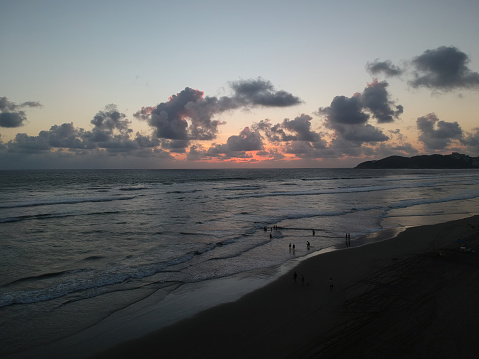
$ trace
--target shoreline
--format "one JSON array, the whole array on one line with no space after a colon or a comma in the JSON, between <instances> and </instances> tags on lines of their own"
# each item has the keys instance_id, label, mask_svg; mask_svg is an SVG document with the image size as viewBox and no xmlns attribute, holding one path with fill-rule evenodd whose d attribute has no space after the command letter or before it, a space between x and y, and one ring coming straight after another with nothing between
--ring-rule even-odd
<instances>
[{"instance_id":1,"label":"shoreline","mask_svg":"<svg viewBox=\"0 0 479 359\"><path fill-rule=\"evenodd\" d=\"M351 330L351 321L358 322L358 318L351 319L345 312L345 307L357 296L370 289L365 280L377 272L381 276L421 255L435 253L441 248L456 245L453 241L479 233L479 215L467 218L438 224L407 228L392 238L374 242L364 241L350 248L327 248L310 254L306 259L294 260L280 267L272 269L267 275L250 272L228 278L218 279L198 286L210 286L206 292L201 287L198 292L202 297L174 295L168 299L174 310L183 310L181 300L187 300L196 306L196 312L180 314L187 319L168 323L166 303L156 303L154 295L140 305L115 313L114 317L67 338L36 348L7 356L18 358L46 358L79 357L109 358L150 357L183 358L202 356L213 358L225 357L227 351L237 348L235 353L227 353L228 357L316 357L320 351L322 357L336 357L324 355L325 343L334 343L336 337L340 338L345 325ZM330 292L328 281L331 275L335 282L334 292ZM296 270L299 275L298 282L294 284L292 273ZM301 287L300 277L304 274L306 283ZM158 320L166 321L162 328L158 329ZM336 333L333 337L326 335L332 331ZM153 312L163 306L163 312ZM356 352L352 350L351 357L357 357ZM208 304L202 308L201 300ZM256 280L256 288L250 287ZM235 293L230 296L229 289Z\"/></svg>"},{"instance_id":2,"label":"shoreline","mask_svg":"<svg viewBox=\"0 0 479 359\"><path fill-rule=\"evenodd\" d=\"M387 357L414 357L413 353L423 353L427 349L429 357L449 357L458 342L470 344L462 346L466 356L478 349L475 339L478 330L469 330L469 337L455 325L440 337L452 339L437 341L438 327L445 331L452 322L469 329L478 310L471 304L479 298L479 291L471 286L471 278L479 278L479 266L474 253L461 251L464 244L478 250L479 215L467 218L439 224L408 228L395 237L381 242L316 255L302 262L281 277L234 302L222 304L201 312L189 318L135 340L125 342L97 354L94 358L143 357L187 358L192 357L251 357L255 358L276 357L341 357L347 352L353 357ZM292 275L293 271L305 276L305 284L294 283ZM333 277L335 285L331 292L328 283L329 277ZM461 289L468 289L469 297L460 296ZM466 302L468 315L464 316L462 300ZM452 294L454 306L446 300ZM444 255L437 255L440 249ZM462 318L459 322L453 318Z\"/></svg>"}]
</instances>

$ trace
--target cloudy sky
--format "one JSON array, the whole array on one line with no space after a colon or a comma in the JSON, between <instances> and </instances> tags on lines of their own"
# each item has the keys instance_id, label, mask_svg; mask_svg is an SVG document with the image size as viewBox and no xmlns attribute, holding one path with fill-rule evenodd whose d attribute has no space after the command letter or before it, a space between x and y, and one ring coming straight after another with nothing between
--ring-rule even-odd
<instances>
[{"instance_id":1,"label":"cloudy sky","mask_svg":"<svg viewBox=\"0 0 479 359\"><path fill-rule=\"evenodd\" d=\"M363 161L394 155L410 156L423 154L460 152L479 157L479 2L475 0L332 1L228 0L176 1L148 0L125 1L3 0L0 16L0 169L35 168L171 168L352 167Z\"/></svg>"}]
</instances>

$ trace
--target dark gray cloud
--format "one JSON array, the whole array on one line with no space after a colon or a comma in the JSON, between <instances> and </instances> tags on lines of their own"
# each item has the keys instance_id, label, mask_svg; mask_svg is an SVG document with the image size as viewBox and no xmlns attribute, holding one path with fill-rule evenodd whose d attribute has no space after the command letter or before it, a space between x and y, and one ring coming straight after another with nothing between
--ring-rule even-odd
<instances>
[{"instance_id":1,"label":"dark gray cloud","mask_svg":"<svg viewBox=\"0 0 479 359\"><path fill-rule=\"evenodd\" d=\"M479 128L475 128L469 133L465 135L461 142L468 147L468 150L472 152L475 155L479 155Z\"/></svg>"},{"instance_id":2,"label":"dark gray cloud","mask_svg":"<svg viewBox=\"0 0 479 359\"><path fill-rule=\"evenodd\" d=\"M50 151L51 147L48 142L48 138L44 136L38 135L40 136L29 136L24 133L18 133L15 138L13 142L7 143L8 151L23 153L33 153L46 151Z\"/></svg>"},{"instance_id":3,"label":"dark gray cloud","mask_svg":"<svg viewBox=\"0 0 479 359\"><path fill-rule=\"evenodd\" d=\"M403 74L404 69L392 64L390 60L383 61L379 61L379 59L374 60L376 61L366 63L366 67L367 71L373 75L378 75L383 74L389 77L399 76Z\"/></svg>"},{"instance_id":4,"label":"dark gray cloud","mask_svg":"<svg viewBox=\"0 0 479 359\"><path fill-rule=\"evenodd\" d=\"M253 157L252 154L246 151L234 151L230 150L227 144L214 144L205 152L204 157L207 158L217 158L223 160L227 160L235 158L240 158L244 159Z\"/></svg>"},{"instance_id":5,"label":"dark gray cloud","mask_svg":"<svg viewBox=\"0 0 479 359\"><path fill-rule=\"evenodd\" d=\"M210 158L217 158L222 160L226 160L236 158L251 158L254 156L249 152L254 151L264 151L263 140L258 131L251 130L249 127L246 127L237 135L230 136L225 144L212 144L206 151L202 145L191 145L187 158L190 160L198 160Z\"/></svg>"},{"instance_id":6,"label":"dark gray cloud","mask_svg":"<svg viewBox=\"0 0 479 359\"><path fill-rule=\"evenodd\" d=\"M107 105L104 110L100 111L96 114L91 122L94 127L91 131L86 131L80 128L75 128L73 123L65 123L61 125L54 125L48 131L44 130L39 132L38 136L29 136L25 134L17 134L15 139L5 144L5 150L10 153L27 153L32 154L46 151L57 150L67 150L79 154L83 151L91 152L100 149L104 149L111 153L126 153L144 156L149 153L152 154L151 149L159 145L159 140L155 137L146 136L139 133L133 136L133 131L129 128L130 123L123 114L118 111L115 105ZM149 148L149 152L144 150Z\"/></svg>"},{"instance_id":7,"label":"dark gray cloud","mask_svg":"<svg viewBox=\"0 0 479 359\"><path fill-rule=\"evenodd\" d=\"M160 141L162 149L167 150L173 153L185 153L188 146L189 142L188 140L175 140L161 139Z\"/></svg>"},{"instance_id":8,"label":"dark gray cloud","mask_svg":"<svg viewBox=\"0 0 479 359\"><path fill-rule=\"evenodd\" d=\"M196 145L197 144L190 146L189 150L187 154L187 160L190 161L199 161L205 158L205 149L200 144Z\"/></svg>"},{"instance_id":9,"label":"dark gray cloud","mask_svg":"<svg viewBox=\"0 0 479 359\"><path fill-rule=\"evenodd\" d=\"M281 127L295 134L291 136L285 136L289 139L284 139L286 140L316 142L320 142L321 140L320 134L315 132L311 130L311 123L312 117L308 115L303 114L295 118L294 120L284 119L281 125Z\"/></svg>"},{"instance_id":10,"label":"dark gray cloud","mask_svg":"<svg viewBox=\"0 0 479 359\"><path fill-rule=\"evenodd\" d=\"M312 116L303 114L292 120L286 118L280 123L273 125L270 120L263 120L258 123L253 124L252 127L255 131L262 132L269 141L277 144L281 142L287 142L284 145L284 153L294 155L299 158L308 158L312 159L322 157L327 147L327 142L321 138L321 134L312 130L311 125ZM278 160L286 156L278 152L265 152L256 153L261 156L269 157L273 160Z\"/></svg>"},{"instance_id":11,"label":"dark gray cloud","mask_svg":"<svg viewBox=\"0 0 479 359\"><path fill-rule=\"evenodd\" d=\"M276 91L271 83L260 78L251 80L245 80L229 83L233 91L232 96L214 97L204 97L204 93L187 87L179 93L170 97L169 102L161 103L156 107L144 107L133 115L137 118L147 120L149 125L154 128L156 136L162 139L186 141L185 146L189 146L189 141L198 140L212 140L216 138L219 126L225 123L218 120L213 120L214 116L224 112L240 108L263 107L282 107L295 105L301 103L300 99L284 91Z\"/></svg>"},{"instance_id":12,"label":"dark gray cloud","mask_svg":"<svg viewBox=\"0 0 479 359\"><path fill-rule=\"evenodd\" d=\"M376 80L374 82L365 88L361 96L362 107L369 110L378 121L378 123L386 123L393 122L394 118L398 118L399 115L403 113L403 105L395 105L392 101L388 100L390 96L387 90L388 83L384 81L380 82Z\"/></svg>"},{"instance_id":13,"label":"dark gray cloud","mask_svg":"<svg viewBox=\"0 0 479 359\"><path fill-rule=\"evenodd\" d=\"M329 123L333 126L337 124L348 125L352 125L363 124L367 122L370 116L362 111L363 109L360 94L355 94L353 97L349 98L345 96L335 96L329 107L320 108L317 114L327 117Z\"/></svg>"},{"instance_id":14,"label":"dark gray cloud","mask_svg":"<svg viewBox=\"0 0 479 359\"><path fill-rule=\"evenodd\" d=\"M23 126L27 119L24 111L18 111L16 112L4 112L0 113L0 127L11 128L19 127Z\"/></svg>"},{"instance_id":15,"label":"dark gray cloud","mask_svg":"<svg viewBox=\"0 0 479 359\"><path fill-rule=\"evenodd\" d=\"M257 156L264 157L271 161L280 161L286 158L286 156L276 148L273 148L271 149L259 151L256 154Z\"/></svg>"},{"instance_id":16,"label":"dark gray cloud","mask_svg":"<svg viewBox=\"0 0 479 359\"><path fill-rule=\"evenodd\" d=\"M30 101L19 104L14 103L10 101L5 97L0 97L0 127L10 128L14 128L23 126L27 120L26 113L20 109L30 107L28 108L41 107L41 104L38 102Z\"/></svg>"},{"instance_id":17,"label":"dark gray cloud","mask_svg":"<svg viewBox=\"0 0 479 359\"><path fill-rule=\"evenodd\" d=\"M129 152L139 148L139 142L133 141L131 139L131 135L133 131L130 127L131 122L126 117L123 113L120 113L115 105L107 105L104 110L99 111L94 117L91 123L94 126L92 132L83 132L81 136L87 144L86 146L90 148L97 147L106 149L111 152Z\"/></svg>"},{"instance_id":18,"label":"dark gray cloud","mask_svg":"<svg viewBox=\"0 0 479 359\"><path fill-rule=\"evenodd\" d=\"M73 126L73 123L66 123L59 126L55 125L51 127L49 131L41 131L38 137L43 138L47 140L48 144L51 148L58 148L81 149L89 149L96 148L96 145L84 140L85 133L82 129L78 129Z\"/></svg>"},{"instance_id":19,"label":"dark gray cloud","mask_svg":"<svg viewBox=\"0 0 479 359\"><path fill-rule=\"evenodd\" d=\"M187 87L182 91L176 95L171 96L168 102L159 104L151 113L151 115L148 119L148 124L155 129L157 138L160 138L174 140L186 140L189 138L188 133L188 123L186 118L191 117L191 115L186 108L186 105L191 102L195 102L203 98L203 92L196 90Z\"/></svg>"},{"instance_id":20,"label":"dark gray cloud","mask_svg":"<svg viewBox=\"0 0 479 359\"><path fill-rule=\"evenodd\" d=\"M378 123L386 123L393 122L403 111L403 107L390 100L390 96L387 90L388 82L375 80L366 87L362 93L356 93L350 98L343 96L336 96L329 107L319 108L318 115L326 117L325 126L334 131L337 137L333 144L338 144L343 148L347 148L350 146L344 146L342 141L350 141L359 144L366 142L377 142L386 141L390 138L385 135L382 131L368 123L371 117L376 119ZM352 147L356 152L356 146Z\"/></svg>"},{"instance_id":21,"label":"dark gray cloud","mask_svg":"<svg viewBox=\"0 0 479 359\"><path fill-rule=\"evenodd\" d=\"M311 127L311 123L312 117L306 114L302 114L291 120L287 118L282 121L284 122L273 125L270 120L263 120L258 123L253 124L252 128L256 131L262 132L268 140L274 143L292 141L299 141L312 142L311 146L314 146L323 148L326 146L326 142L321 138L321 134L312 130Z\"/></svg>"},{"instance_id":22,"label":"dark gray cloud","mask_svg":"<svg viewBox=\"0 0 479 359\"><path fill-rule=\"evenodd\" d=\"M329 107L319 109L318 114L327 117L330 124L334 127L335 124L348 125L352 125L365 124L369 119L371 115L377 119L378 123L382 123L393 122L403 111L403 105L397 105L389 99L390 96L387 90L388 84L385 80L380 82L376 79L364 89L363 93L356 93L350 98L343 96L336 96Z\"/></svg>"},{"instance_id":23,"label":"dark gray cloud","mask_svg":"<svg viewBox=\"0 0 479 359\"><path fill-rule=\"evenodd\" d=\"M341 134L342 138L348 141L356 142L360 143L365 142L379 142L386 141L390 138L385 135L382 131L375 127L369 124L363 125L343 126L337 129Z\"/></svg>"},{"instance_id":24,"label":"dark gray cloud","mask_svg":"<svg viewBox=\"0 0 479 359\"><path fill-rule=\"evenodd\" d=\"M441 150L447 148L453 140L461 140L463 137L463 133L461 128L457 122L446 122L438 119L435 114L431 113L417 119L417 127L420 133L419 140L423 142L428 149L437 150Z\"/></svg>"},{"instance_id":25,"label":"dark gray cloud","mask_svg":"<svg viewBox=\"0 0 479 359\"><path fill-rule=\"evenodd\" d=\"M247 127L242 130L238 136L234 135L229 137L227 141L227 148L231 151L258 151L263 149L263 144L261 136L256 132L252 131Z\"/></svg>"},{"instance_id":26,"label":"dark gray cloud","mask_svg":"<svg viewBox=\"0 0 479 359\"><path fill-rule=\"evenodd\" d=\"M233 100L235 100L243 106L254 106L277 107L284 107L296 105L302 102L300 99L285 91L276 91L270 81L266 81L260 78L256 79L250 80L244 80L233 82L230 85L234 92Z\"/></svg>"},{"instance_id":27,"label":"dark gray cloud","mask_svg":"<svg viewBox=\"0 0 479 359\"><path fill-rule=\"evenodd\" d=\"M291 154L297 157L302 158L321 158L325 156L326 148L324 144L320 142L298 141L291 141L286 145L285 152L287 154Z\"/></svg>"},{"instance_id":28,"label":"dark gray cloud","mask_svg":"<svg viewBox=\"0 0 479 359\"><path fill-rule=\"evenodd\" d=\"M479 73L471 71L467 65L470 61L468 56L463 52L454 47L449 47L443 46L432 50L427 50L422 54L414 58L411 63L413 67L413 74L414 78L409 82L411 86L416 88L423 87L439 90L443 90L447 91L457 88L479 88Z\"/></svg>"}]
</instances>

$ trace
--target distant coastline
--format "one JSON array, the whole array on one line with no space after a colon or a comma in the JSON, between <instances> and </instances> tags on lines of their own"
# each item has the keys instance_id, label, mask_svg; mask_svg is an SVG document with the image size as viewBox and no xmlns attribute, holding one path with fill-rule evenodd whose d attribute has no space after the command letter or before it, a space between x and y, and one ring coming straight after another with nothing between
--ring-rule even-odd
<instances>
[{"instance_id":1,"label":"distant coastline","mask_svg":"<svg viewBox=\"0 0 479 359\"><path fill-rule=\"evenodd\" d=\"M471 157L468 155L455 152L449 155L442 155L438 154L430 155L423 155L410 157L396 156L387 157L383 159L363 162L357 165L355 168L360 169L463 169L474 168L479 169L479 157Z\"/></svg>"}]
</instances>

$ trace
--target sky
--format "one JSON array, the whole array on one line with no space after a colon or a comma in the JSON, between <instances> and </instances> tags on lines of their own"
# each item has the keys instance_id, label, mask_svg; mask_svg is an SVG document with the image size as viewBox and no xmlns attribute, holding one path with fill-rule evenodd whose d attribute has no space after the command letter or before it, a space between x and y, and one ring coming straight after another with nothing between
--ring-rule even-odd
<instances>
[{"instance_id":1,"label":"sky","mask_svg":"<svg viewBox=\"0 0 479 359\"><path fill-rule=\"evenodd\" d=\"M2 0L0 17L0 169L86 168L150 168L154 169L207 168L350 168L361 162L395 155L408 156L458 152L479 157L479 4L478 0L329 1L311 0L176 1L148 0L124 1Z\"/></svg>"}]
</instances>

